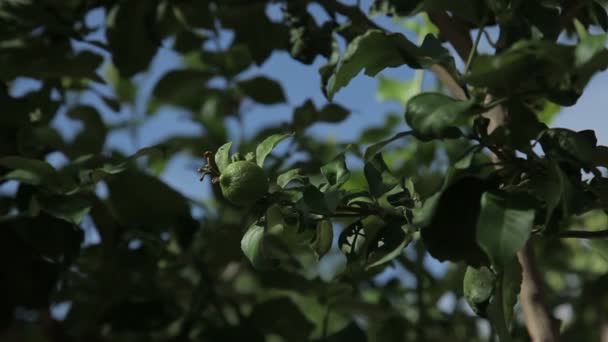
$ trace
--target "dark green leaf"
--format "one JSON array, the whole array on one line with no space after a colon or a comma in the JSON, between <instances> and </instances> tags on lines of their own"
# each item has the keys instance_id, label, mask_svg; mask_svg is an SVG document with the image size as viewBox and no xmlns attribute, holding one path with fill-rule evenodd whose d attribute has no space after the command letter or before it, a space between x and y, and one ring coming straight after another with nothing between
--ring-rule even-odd
<instances>
[{"instance_id":1,"label":"dark green leaf","mask_svg":"<svg viewBox=\"0 0 608 342\"><path fill-rule=\"evenodd\" d=\"M363 219L355 221L345 228L340 235L338 241L338 245L340 249L346 256L350 263L361 261L364 266L372 249L377 249L379 240L378 235L382 230L385 225L384 221L375 216L368 216ZM380 260L373 258L372 263ZM383 253L377 254L382 258Z\"/></svg>"},{"instance_id":2,"label":"dark green leaf","mask_svg":"<svg viewBox=\"0 0 608 342\"><path fill-rule=\"evenodd\" d=\"M250 98L259 103L269 105L285 102L286 99L281 85L275 81L265 77L256 77L238 82L238 87Z\"/></svg>"},{"instance_id":3,"label":"dark green leaf","mask_svg":"<svg viewBox=\"0 0 608 342\"><path fill-rule=\"evenodd\" d=\"M304 130L309 126L317 122L324 122L335 123L340 122L347 118L350 113L348 110L337 104L327 104L319 111L311 100L307 100L305 103L295 109L294 112L293 126L299 130Z\"/></svg>"},{"instance_id":4,"label":"dark green leaf","mask_svg":"<svg viewBox=\"0 0 608 342\"><path fill-rule=\"evenodd\" d=\"M188 203L182 195L157 178L150 175L132 170L127 170L113 176L107 180L110 195L109 202L119 221L124 224L133 227L140 227L145 230L167 229L171 227L192 229L195 224L190 217L190 208Z\"/></svg>"},{"instance_id":5,"label":"dark green leaf","mask_svg":"<svg viewBox=\"0 0 608 342\"><path fill-rule=\"evenodd\" d=\"M251 319L257 328L268 334L272 333L282 337L287 341L302 342L310 341L309 337L313 330L314 326L300 310L294 302L287 298L279 298L261 303L255 306L251 315Z\"/></svg>"},{"instance_id":6,"label":"dark green leaf","mask_svg":"<svg viewBox=\"0 0 608 342\"><path fill-rule=\"evenodd\" d=\"M194 108L201 103L201 99L205 90L205 84L213 75L208 72L200 70L186 70L176 70L170 71L163 76L156 85L153 92L154 97L164 102L175 105L190 108Z\"/></svg>"},{"instance_id":7,"label":"dark green leaf","mask_svg":"<svg viewBox=\"0 0 608 342\"><path fill-rule=\"evenodd\" d=\"M102 82L102 80L96 72L96 70L103 61L103 57L89 51L85 51L75 54L68 48L60 45L54 46L49 46L35 42L30 42L31 45L27 47L17 47L0 49L1 53L0 62L4 67L0 69L0 79L5 80L11 80L17 77L22 76L41 79L60 78L72 78L76 81L83 79L89 79Z\"/></svg>"},{"instance_id":8,"label":"dark green leaf","mask_svg":"<svg viewBox=\"0 0 608 342\"><path fill-rule=\"evenodd\" d=\"M552 128L545 131L540 139L540 143L547 156L558 161L576 162L580 163L584 166L593 165L595 149L597 140L593 131L586 131L576 132L568 129L560 128Z\"/></svg>"},{"instance_id":9,"label":"dark green leaf","mask_svg":"<svg viewBox=\"0 0 608 342\"><path fill-rule=\"evenodd\" d=\"M121 2L117 9L116 7L109 17L108 29L107 34L109 45L112 50L112 57L114 64L119 68L121 76L130 77L147 68L155 54L160 42L159 38L155 36L154 26L155 22L155 13L157 5L157 1L149 1L127 0Z\"/></svg>"},{"instance_id":10,"label":"dark green leaf","mask_svg":"<svg viewBox=\"0 0 608 342\"><path fill-rule=\"evenodd\" d=\"M476 229L480 205L481 194L494 187L493 182L468 175L449 175L445 182L442 190L426 200L421 208L414 210L415 223L421 227L421 236L425 246L431 255L441 261L448 260L456 262L464 260L468 264L476 267L488 263L487 257L476 240Z\"/></svg>"},{"instance_id":11,"label":"dark green leaf","mask_svg":"<svg viewBox=\"0 0 608 342\"><path fill-rule=\"evenodd\" d=\"M262 2L247 2L234 3L229 6L220 6L220 12L218 13L224 27L234 30L235 36L233 42L246 45L249 49L251 55L256 63L260 65L267 59L274 50L288 48L288 33L285 26L271 21L266 14L266 3Z\"/></svg>"},{"instance_id":12,"label":"dark green leaf","mask_svg":"<svg viewBox=\"0 0 608 342\"><path fill-rule=\"evenodd\" d=\"M475 0L467 2L468 3L455 2L448 0L424 0L415 10L415 12L420 12L443 11L452 13L454 15L473 23L480 24L486 14L487 6L482 0Z\"/></svg>"},{"instance_id":13,"label":"dark green leaf","mask_svg":"<svg viewBox=\"0 0 608 342\"><path fill-rule=\"evenodd\" d=\"M92 206L87 199L81 196L43 196L38 199L42 210L55 217L77 225L81 223L84 218L89 212Z\"/></svg>"},{"instance_id":14,"label":"dark green leaf","mask_svg":"<svg viewBox=\"0 0 608 342\"><path fill-rule=\"evenodd\" d=\"M89 154L98 154L102 152L105 143L107 132L107 128L98 111L94 107L83 105L72 108L67 114L69 118L81 120L84 125L83 129L75 138L72 144L72 150L71 155L74 156Z\"/></svg>"},{"instance_id":15,"label":"dark green leaf","mask_svg":"<svg viewBox=\"0 0 608 342\"><path fill-rule=\"evenodd\" d=\"M15 156L8 156L0 158L0 165L12 170L2 176L2 179L8 180L9 179L15 180L33 185L46 185L53 188L58 186L58 175L55 169L49 164L43 161Z\"/></svg>"},{"instance_id":16,"label":"dark green leaf","mask_svg":"<svg viewBox=\"0 0 608 342\"><path fill-rule=\"evenodd\" d=\"M371 193L374 197L378 197L392 189L398 184L398 179L392 175L381 154L376 154L373 158L366 163L364 167L364 173Z\"/></svg>"},{"instance_id":17,"label":"dark green leaf","mask_svg":"<svg viewBox=\"0 0 608 342\"><path fill-rule=\"evenodd\" d=\"M369 269L387 263L403 253L404 248L412 241L412 235L398 222L392 222L391 224L387 224L378 234L374 242L370 247L366 268Z\"/></svg>"},{"instance_id":18,"label":"dark green leaf","mask_svg":"<svg viewBox=\"0 0 608 342\"><path fill-rule=\"evenodd\" d=\"M311 185L305 188L303 194L303 201L310 209L312 211L318 214L327 215L331 215L331 211L328 206L328 204L323 193L318 189Z\"/></svg>"},{"instance_id":19,"label":"dark green leaf","mask_svg":"<svg viewBox=\"0 0 608 342\"><path fill-rule=\"evenodd\" d=\"M466 122L466 119L479 110L475 108L476 103L473 98L463 101L456 100L440 93L422 93L412 98L407 104L405 118L409 126L414 130L414 134L419 138L423 140L427 140L449 138L459 138L462 134L457 126L461 125Z\"/></svg>"},{"instance_id":20,"label":"dark green leaf","mask_svg":"<svg viewBox=\"0 0 608 342\"><path fill-rule=\"evenodd\" d=\"M366 244L369 244L369 237L367 237L364 225L362 221L356 221L345 228L342 232L339 237L338 243L339 247L346 256L350 260L363 254L365 249Z\"/></svg>"}]
</instances>

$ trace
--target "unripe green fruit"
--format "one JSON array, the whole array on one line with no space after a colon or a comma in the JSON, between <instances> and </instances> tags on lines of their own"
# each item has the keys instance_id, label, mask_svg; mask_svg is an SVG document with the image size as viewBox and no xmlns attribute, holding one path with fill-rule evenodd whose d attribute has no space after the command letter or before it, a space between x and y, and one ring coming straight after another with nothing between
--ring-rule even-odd
<instances>
[{"instance_id":1,"label":"unripe green fruit","mask_svg":"<svg viewBox=\"0 0 608 342\"><path fill-rule=\"evenodd\" d=\"M236 161L228 165L221 174L219 178L220 187L225 198L232 203L239 206L250 206L263 197L267 193L269 185L267 177L263 169L253 162L247 161Z\"/></svg>"}]
</instances>

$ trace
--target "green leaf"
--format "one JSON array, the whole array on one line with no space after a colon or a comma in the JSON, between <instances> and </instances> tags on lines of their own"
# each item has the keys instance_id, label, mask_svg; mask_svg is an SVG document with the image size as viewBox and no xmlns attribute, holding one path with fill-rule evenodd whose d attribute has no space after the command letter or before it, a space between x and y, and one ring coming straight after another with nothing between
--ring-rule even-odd
<instances>
[{"instance_id":1,"label":"green leaf","mask_svg":"<svg viewBox=\"0 0 608 342\"><path fill-rule=\"evenodd\" d=\"M345 228L342 232L339 237L338 243L339 247L349 260L354 256L361 254L364 249L365 244L368 239L365 233L363 222L359 220L360 221L356 221Z\"/></svg>"},{"instance_id":2,"label":"green leaf","mask_svg":"<svg viewBox=\"0 0 608 342\"><path fill-rule=\"evenodd\" d=\"M266 2L236 1L229 6L220 6L221 10L218 12L223 28L229 29L234 31L234 44L243 44L248 47L251 55L256 63L260 65L269 57L274 50L280 49L287 50L289 37L286 26L280 23L273 22L266 14Z\"/></svg>"},{"instance_id":3,"label":"green leaf","mask_svg":"<svg viewBox=\"0 0 608 342\"><path fill-rule=\"evenodd\" d=\"M324 122L335 123L340 122L347 118L350 113L347 109L339 105L330 103L326 105L319 111L311 100L307 100L306 102L294 110L293 126L298 130L303 130L317 122Z\"/></svg>"},{"instance_id":4,"label":"green leaf","mask_svg":"<svg viewBox=\"0 0 608 342\"><path fill-rule=\"evenodd\" d=\"M101 153L105 144L107 132L107 128L102 118L97 109L91 106L81 105L73 108L66 114L69 118L80 120L84 125L83 130L75 137L71 147L70 155L75 156L89 154L97 154Z\"/></svg>"},{"instance_id":5,"label":"green leaf","mask_svg":"<svg viewBox=\"0 0 608 342\"><path fill-rule=\"evenodd\" d=\"M300 174L301 170L299 169L292 169L283 173L277 177L277 183L281 188L285 188L289 183L296 180L300 180L304 178L305 177Z\"/></svg>"},{"instance_id":6,"label":"green leaf","mask_svg":"<svg viewBox=\"0 0 608 342\"><path fill-rule=\"evenodd\" d=\"M56 45L46 43L41 43L36 40L30 40L28 46L21 46L2 48L2 54L0 57L0 63L3 67L0 70L0 79L5 80L11 80L18 77L30 77L43 80L48 79L58 79L60 78L76 87L80 87L79 81L88 79L100 82L104 81L100 78L96 71L103 61L103 57L98 54L88 51L83 51L75 55L71 49L67 48L60 43Z\"/></svg>"},{"instance_id":7,"label":"green leaf","mask_svg":"<svg viewBox=\"0 0 608 342\"><path fill-rule=\"evenodd\" d=\"M418 66L413 54L409 55L407 54L418 49L401 34L397 33L388 33L378 30L369 30L364 34L352 40L347 47L345 52L337 66L335 71L328 81L327 92L328 98L331 100L340 89L345 86L360 72L364 69L366 75L373 77L379 72L388 67L396 67L405 64Z\"/></svg>"},{"instance_id":8,"label":"green leaf","mask_svg":"<svg viewBox=\"0 0 608 342\"><path fill-rule=\"evenodd\" d=\"M366 267L368 270L374 267L387 263L403 253L403 251L412 240L412 235L398 222L393 222L386 225L377 235L375 243L371 244Z\"/></svg>"},{"instance_id":9,"label":"green leaf","mask_svg":"<svg viewBox=\"0 0 608 342\"><path fill-rule=\"evenodd\" d=\"M238 87L250 98L259 103L268 105L282 103L286 100L282 87L279 83L266 77L256 77L238 82Z\"/></svg>"},{"instance_id":10,"label":"green leaf","mask_svg":"<svg viewBox=\"0 0 608 342\"><path fill-rule=\"evenodd\" d=\"M159 148L155 147L147 147L139 150L135 153L122 161L117 163L106 163L101 167L90 170L85 171L94 183L99 181L105 178L110 175L115 175L128 170L131 165L133 161L140 157L145 156L150 156L155 154L158 156L162 156L162 152Z\"/></svg>"},{"instance_id":11,"label":"green leaf","mask_svg":"<svg viewBox=\"0 0 608 342\"><path fill-rule=\"evenodd\" d=\"M52 188L58 187L58 175L55 169L51 165L44 161L16 156L8 156L0 158L0 165L12 170L1 177L1 179L8 180L16 180L27 184L36 185L46 185Z\"/></svg>"},{"instance_id":12,"label":"green leaf","mask_svg":"<svg viewBox=\"0 0 608 342\"><path fill-rule=\"evenodd\" d=\"M213 74L207 71L199 70L193 70L185 69L183 70L172 70L163 75L156 85L153 91L153 96L160 101L174 105L194 109L201 104L201 100L205 91L205 86L208 80L212 78Z\"/></svg>"},{"instance_id":13,"label":"green leaf","mask_svg":"<svg viewBox=\"0 0 608 342\"><path fill-rule=\"evenodd\" d=\"M398 179L393 175L392 175L381 154L377 154L369 161L365 163L364 172L371 194L376 198L389 191L395 187L398 183Z\"/></svg>"},{"instance_id":14,"label":"green leaf","mask_svg":"<svg viewBox=\"0 0 608 342\"><path fill-rule=\"evenodd\" d=\"M113 63L119 68L121 76L129 77L147 68L155 54L158 46L160 46L160 40L153 39L154 35L153 30L157 1L149 1L127 0L120 2L119 6L115 7L108 16L108 26L107 33L108 43L112 51L112 57Z\"/></svg>"},{"instance_id":15,"label":"green leaf","mask_svg":"<svg viewBox=\"0 0 608 342\"><path fill-rule=\"evenodd\" d=\"M453 138L459 138L462 134L457 127L466 122L467 118L479 111L475 108L476 100L472 98L464 101L457 100L440 93L434 93L422 93L412 98L407 104L405 118L407 123L414 131L415 136L425 141L434 139Z\"/></svg>"},{"instance_id":16,"label":"green leaf","mask_svg":"<svg viewBox=\"0 0 608 342\"><path fill-rule=\"evenodd\" d=\"M232 143L233 142L227 142L218 148L217 152L215 154L214 159L220 173L224 172L223 171L230 162L230 150Z\"/></svg>"},{"instance_id":17,"label":"green leaf","mask_svg":"<svg viewBox=\"0 0 608 342\"><path fill-rule=\"evenodd\" d=\"M504 317L507 327L510 327L514 316L514 307L518 300L518 296L520 292L523 278L521 265L516 257L510 261L503 265L501 274L498 280L500 283L500 288L502 291L503 309Z\"/></svg>"},{"instance_id":18,"label":"green leaf","mask_svg":"<svg viewBox=\"0 0 608 342\"><path fill-rule=\"evenodd\" d=\"M539 121L547 125L550 125L553 121L556 116L561 112L562 107L559 105L552 102L546 101L542 110L542 111L538 112L538 117Z\"/></svg>"},{"instance_id":19,"label":"green leaf","mask_svg":"<svg viewBox=\"0 0 608 342\"><path fill-rule=\"evenodd\" d=\"M608 40L608 34L602 34L600 35L591 35L581 36L581 41L576 47L574 52L575 60L575 66L578 67L582 66L589 62L601 52L605 53L606 49L606 43ZM587 33L586 29L584 32Z\"/></svg>"},{"instance_id":20,"label":"green leaf","mask_svg":"<svg viewBox=\"0 0 608 342\"><path fill-rule=\"evenodd\" d=\"M463 293L466 300L469 305L475 313L485 318L487 308L494 293L496 281L496 277L493 271L487 267L483 266L479 268L469 267L466 270L463 281Z\"/></svg>"},{"instance_id":21,"label":"green leaf","mask_svg":"<svg viewBox=\"0 0 608 342\"><path fill-rule=\"evenodd\" d=\"M332 224L330 220L326 219L318 222L316 226L316 232L315 239L312 243L312 247L316 254L319 259L325 255L331 248L333 240L333 228Z\"/></svg>"},{"instance_id":22,"label":"green leaf","mask_svg":"<svg viewBox=\"0 0 608 342\"><path fill-rule=\"evenodd\" d=\"M234 44L226 50L220 51L202 51L200 60L204 62L205 66L208 64L214 66L218 72L229 77L234 77L252 65L252 59L248 46L243 44Z\"/></svg>"},{"instance_id":23,"label":"green leaf","mask_svg":"<svg viewBox=\"0 0 608 342\"><path fill-rule=\"evenodd\" d=\"M193 229L198 224L190 217L190 207L188 201L178 192L156 177L133 170L126 170L107 179L107 183L110 195L108 200L115 214L121 223L127 226L138 227L153 231L173 227L177 229Z\"/></svg>"},{"instance_id":24,"label":"green leaf","mask_svg":"<svg viewBox=\"0 0 608 342\"><path fill-rule=\"evenodd\" d=\"M259 166L263 167L265 159L271 152L275 147L278 144L285 139L293 136L293 133L288 133L286 134L275 134L268 137L257 146L256 151L256 161Z\"/></svg>"},{"instance_id":25,"label":"green leaf","mask_svg":"<svg viewBox=\"0 0 608 342\"><path fill-rule=\"evenodd\" d=\"M543 164L544 167L530 173L530 194L536 197L545 203L546 207L546 218L544 224L547 226L556 208L561 204L561 209L563 217L569 217L573 212L573 202L575 199L575 191L574 186L568 178L557 162L550 160Z\"/></svg>"},{"instance_id":26,"label":"green leaf","mask_svg":"<svg viewBox=\"0 0 608 342\"><path fill-rule=\"evenodd\" d=\"M593 131L589 130L577 132L563 128L552 128L545 131L540 139L541 146L547 156L558 161L578 162L583 164L584 166L593 165L596 144L597 140Z\"/></svg>"},{"instance_id":27,"label":"green leaf","mask_svg":"<svg viewBox=\"0 0 608 342\"><path fill-rule=\"evenodd\" d=\"M250 319L256 328L267 334L275 334L282 337L286 341L303 342L310 341L309 337L314 327L313 323L307 318L293 301L288 298L278 298L257 304L253 309Z\"/></svg>"},{"instance_id":28,"label":"green leaf","mask_svg":"<svg viewBox=\"0 0 608 342\"><path fill-rule=\"evenodd\" d=\"M513 317L514 306L516 303L522 281L521 268L517 258L514 257L506 263L497 267L496 288L492 302L488 308L488 314L490 322L496 331L501 342L506 341L511 341L510 330L511 321Z\"/></svg>"},{"instance_id":29,"label":"green leaf","mask_svg":"<svg viewBox=\"0 0 608 342\"><path fill-rule=\"evenodd\" d=\"M486 192L481 197L481 209L477 223L477 231L476 236L479 244L487 254L495 265L503 265L510 261L525 244L531 233L534 222L535 214L533 207L526 206L528 199L522 196L509 195Z\"/></svg>"},{"instance_id":30,"label":"green leaf","mask_svg":"<svg viewBox=\"0 0 608 342\"><path fill-rule=\"evenodd\" d=\"M337 189L347 181L350 177L350 173L346 166L345 155L342 153L335 158L329 163L321 167L321 171L329 183L333 188Z\"/></svg>"},{"instance_id":31,"label":"green leaf","mask_svg":"<svg viewBox=\"0 0 608 342\"><path fill-rule=\"evenodd\" d=\"M373 216L369 216L363 219L355 221L345 228L340 235L338 241L338 245L340 249L345 255L350 264L361 262L361 266L364 266L370 253L372 245L376 249L378 246L378 235L384 226L385 224L379 217ZM379 260L373 258L373 262Z\"/></svg>"},{"instance_id":32,"label":"green leaf","mask_svg":"<svg viewBox=\"0 0 608 342\"><path fill-rule=\"evenodd\" d=\"M303 202L314 212L318 214L325 215L331 215L332 211L328 207L326 199L323 193L313 185L309 185L304 189L303 194Z\"/></svg>"},{"instance_id":33,"label":"green leaf","mask_svg":"<svg viewBox=\"0 0 608 342\"><path fill-rule=\"evenodd\" d=\"M241 243L241 248L243 252L248 259L255 268L262 268L266 266L268 261L265 257L263 253L264 227L256 224L252 224L243 236Z\"/></svg>"},{"instance_id":34,"label":"green leaf","mask_svg":"<svg viewBox=\"0 0 608 342\"><path fill-rule=\"evenodd\" d=\"M608 262L608 240L602 240L594 239L589 241L589 245L592 251L594 252L601 257L604 261Z\"/></svg>"},{"instance_id":35,"label":"green leaf","mask_svg":"<svg viewBox=\"0 0 608 342\"><path fill-rule=\"evenodd\" d=\"M38 198L41 209L53 216L77 225L81 223L85 216L87 216L92 206L86 198L82 196L44 196Z\"/></svg>"},{"instance_id":36,"label":"green leaf","mask_svg":"<svg viewBox=\"0 0 608 342\"><path fill-rule=\"evenodd\" d=\"M466 3L447 0L424 0L414 11L413 13L439 11L444 11L452 13L455 16L466 19L474 24L480 24L482 19L486 15L487 5L481 0L477 0L467 1Z\"/></svg>"},{"instance_id":37,"label":"green leaf","mask_svg":"<svg viewBox=\"0 0 608 342\"><path fill-rule=\"evenodd\" d=\"M364 160L368 161L372 158L381 150L387 145L398 139L409 136L414 132L410 131L405 131L403 132L397 133L397 134L390 138L373 144L368 147L365 152L364 156Z\"/></svg>"}]
</instances>

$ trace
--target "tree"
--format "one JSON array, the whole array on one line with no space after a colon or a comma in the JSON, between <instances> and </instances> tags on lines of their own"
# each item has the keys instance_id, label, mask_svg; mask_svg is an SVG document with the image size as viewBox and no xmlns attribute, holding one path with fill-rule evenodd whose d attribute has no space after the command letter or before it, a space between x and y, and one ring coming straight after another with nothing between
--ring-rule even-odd
<instances>
[{"instance_id":1,"label":"tree","mask_svg":"<svg viewBox=\"0 0 608 342\"><path fill-rule=\"evenodd\" d=\"M607 38L608 18L605 1L414 1L376 0L370 5L336 0L271 0L40 1L24 0L0 2L0 190L0 307L2 340L79 341L430 341L459 340L541 341L606 339L608 250L606 225L608 148L598 145L594 131L551 127L551 118L564 106L574 106L591 78L608 66ZM403 114L387 117L385 125L367 128L355 142L338 143L315 138L307 129L318 123L339 123L349 118L352 108L333 102L333 97L361 72L372 77L389 68L415 71L411 81L380 78L379 96L403 104ZM327 100L320 104L310 100L293 105L293 119L235 138L229 122L241 122L248 108L287 102L281 83L254 71L274 54L290 54L292 62L319 67L320 90ZM177 108L201 134L173 135L133 153L109 145L121 131L136 140L143 125L168 108ZM174 190L161 176L178 155L204 161L200 174L211 179L198 184L195 169L187 182L213 193L209 201L201 201ZM170 52L179 57L180 66L155 79L150 77L159 54ZM437 273L424 262L430 257L447 263L446 271ZM82 129L69 136L60 121L78 122ZM553 314L557 307L571 309L566 321L557 320ZM436 87L422 87L425 74L438 80ZM84 240L92 231L100 236L95 244ZM66 318L55 314L58 306L68 307ZM478 52L483 43L491 47L492 53ZM388 18L393 18L396 29L387 29ZM147 75L152 91L141 85ZM405 121L409 129L396 132Z\"/></svg>"}]
</instances>

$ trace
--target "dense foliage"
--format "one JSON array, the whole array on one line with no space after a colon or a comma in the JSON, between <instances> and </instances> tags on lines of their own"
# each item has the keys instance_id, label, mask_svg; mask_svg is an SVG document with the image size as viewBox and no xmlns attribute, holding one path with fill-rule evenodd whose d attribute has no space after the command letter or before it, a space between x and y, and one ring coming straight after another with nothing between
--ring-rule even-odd
<instances>
[{"instance_id":1,"label":"dense foliage","mask_svg":"<svg viewBox=\"0 0 608 342\"><path fill-rule=\"evenodd\" d=\"M561 106L574 106L592 77L608 66L606 1L600 0L485 0L463 1L421 0L379 0L364 4L335 0L70 0L10 0L0 2L0 339L8 341L482 341L495 334L503 341L525 341L535 318L523 315L517 303L522 281L537 281L523 278L520 260L532 261L546 286L542 306L570 310L556 325L565 340L597 341L607 325L608 245L603 227L608 223L608 148L598 145L594 130L577 131L549 126ZM373 77L389 67L415 71L412 80L379 79L378 98L400 102L404 113L388 116L384 125L365 129L355 141L337 143L321 139L309 129L318 123L337 124L349 118L354 109L331 100L361 72ZM274 54L290 54L293 63L318 66L324 103L291 103L293 118L235 138L235 127L252 107L287 103L282 84L256 71ZM201 133L167 137L130 155L107 144L118 131L136 136L148 121L169 108L178 108ZM190 178L178 180L213 194L204 201L179 193L161 179L169 164L184 155L202 165L203 184L194 166ZM147 90L141 85L162 50L179 55L181 68L168 71ZM64 135L59 122L79 123L79 130ZM428 267L430 258L448 262L444 272ZM435 87L423 86L424 75L434 75L439 82ZM525 247L537 259L516 258ZM99 235L99 241L86 243L85 232ZM492 53L478 53L479 44L491 46ZM397 30L384 28L389 16ZM406 122L409 130L397 131Z\"/></svg>"}]
</instances>

